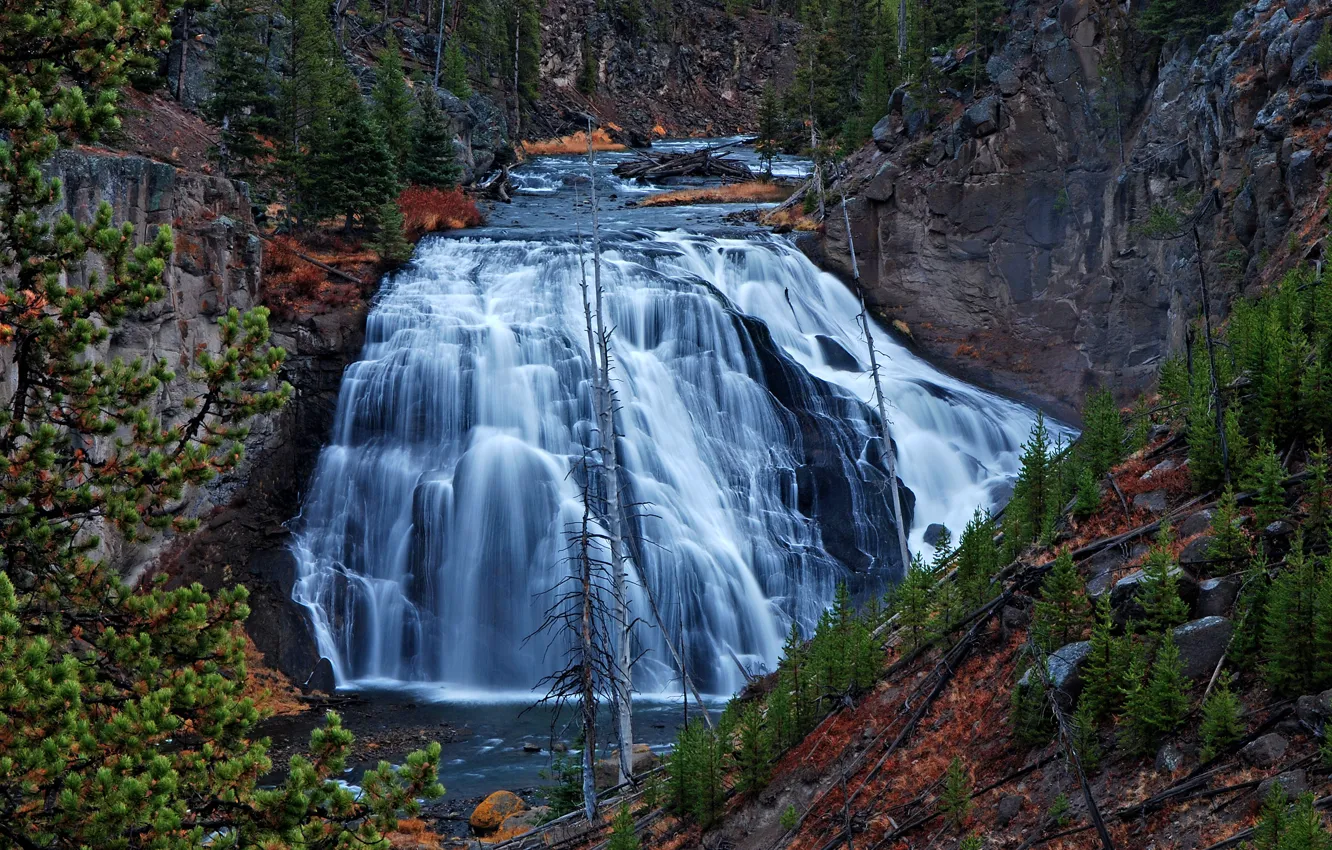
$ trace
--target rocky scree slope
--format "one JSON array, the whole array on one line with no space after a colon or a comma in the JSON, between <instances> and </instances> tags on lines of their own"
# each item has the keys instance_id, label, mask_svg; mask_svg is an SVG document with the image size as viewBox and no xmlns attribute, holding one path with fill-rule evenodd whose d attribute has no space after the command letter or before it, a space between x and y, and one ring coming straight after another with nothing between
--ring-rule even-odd
<instances>
[{"instance_id":1,"label":"rocky scree slope","mask_svg":"<svg viewBox=\"0 0 1332 850\"><path fill-rule=\"evenodd\" d=\"M1326 228L1327 141L1332 119L1332 78L1314 62L1315 45L1332 15L1328 0L1263 0L1243 6L1223 33L1162 52L1160 42L1131 31L1119 5L1097 0L1071 0L1050 4L1018 0L1005 44L975 73L975 94L942 98L929 109L904 89L896 92L870 143L852 157L835 191L845 194L867 297L883 315L905 321L925 353L969 378L1038 401L1071 418L1089 386L1108 385L1125 399L1151 383L1162 358L1189 345L1189 325L1200 313L1205 276L1215 318L1237 292L1263 284L1296 259L1318 258ZM835 271L850 273L842 211L831 210L822 235L805 239L805 249Z\"/></svg>"}]
</instances>

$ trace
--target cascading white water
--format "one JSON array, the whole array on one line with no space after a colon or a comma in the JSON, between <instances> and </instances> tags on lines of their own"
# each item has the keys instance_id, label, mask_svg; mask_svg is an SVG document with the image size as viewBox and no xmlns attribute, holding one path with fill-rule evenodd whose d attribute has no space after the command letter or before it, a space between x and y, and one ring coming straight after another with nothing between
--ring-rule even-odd
<instances>
[{"instance_id":1,"label":"cascading white water","mask_svg":"<svg viewBox=\"0 0 1332 850\"><path fill-rule=\"evenodd\" d=\"M310 609L322 653L333 660L339 682L443 682L446 696L472 692L528 691L559 662L558 641L536 633L555 587L568 572L568 531L583 513L576 463L594 437L578 246L570 234L534 240L509 237L426 240L411 266L385 282L368 321L366 349L344 378L332 441L322 452L294 543L300 570L295 597ZM792 618L811 629L841 580L863 593L879 591L901 575L882 461L852 294L781 238L760 235L734 240L679 232L632 231L608 236L604 260L620 411L617 418L637 579L651 588L673 639L687 647L691 673L705 691L726 695L744 683L732 655L752 669L773 666ZM959 530L977 506L993 506L1016 472L1018 449L1034 421L1032 411L939 373L878 332L900 476L915 497L912 550L931 521ZM639 588L631 602L638 618L636 684L642 691L678 690L678 677Z\"/></svg>"}]
</instances>

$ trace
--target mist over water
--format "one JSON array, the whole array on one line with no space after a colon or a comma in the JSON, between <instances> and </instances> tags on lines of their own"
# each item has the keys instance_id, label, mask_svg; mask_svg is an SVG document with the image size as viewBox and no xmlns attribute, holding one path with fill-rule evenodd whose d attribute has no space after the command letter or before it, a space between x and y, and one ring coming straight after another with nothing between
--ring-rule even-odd
<instances>
[{"instance_id":1,"label":"mist over water","mask_svg":"<svg viewBox=\"0 0 1332 850\"><path fill-rule=\"evenodd\" d=\"M559 581L569 574L569 531L582 517L580 457L596 440L581 283L591 257L581 251L564 203L568 232L529 237L519 232L424 240L411 266L385 281L368 321L365 351L344 377L333 436L323 451L297 529L295 548L301 570L294 596L313 613L321 652L333 660L340 683L442 683L442 696L527 692L561 661L560 639L536 634ZM647 692L679 690L661 631L652 623L642 585L651 587L672 639L687 649L691 673L706 693L729 694L744 684L736 660L752 670L773 668L792 619L810 630L841 580L863 593L879 592L901 576L878 429L868 405L872 391L854 295L779 237L756 232L731 237L653 228L651 218L619 219L611 213L602 257L619 409L617 420L635 567L636 686ZM977 506L990 507L1007 493L1034 412L939 373L878 330L876 334L901 478L914 497L910 541L921 552L924 527L936 521L959 531ZM521 190L549 204L578 185L578 160L539 161Z\"/></svg>"}]
</instances>

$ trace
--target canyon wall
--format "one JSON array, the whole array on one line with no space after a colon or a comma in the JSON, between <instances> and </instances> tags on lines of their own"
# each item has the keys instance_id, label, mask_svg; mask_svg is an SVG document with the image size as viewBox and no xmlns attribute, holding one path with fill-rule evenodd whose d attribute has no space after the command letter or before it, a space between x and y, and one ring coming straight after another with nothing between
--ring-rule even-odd
<instances>
[{"instance_id":1,"label":"canyon wall","mask_svg":"<svg viewBox=\"0 0 1332 850\"><path fill-rule=\"evenodd\" d=\"M1314 62L1314 47L1332 12L1327 0L1264 0L1240 10L1227 31L1158 57L1159 43L1127 32L1122 7L1097 0L1069 0L1050 6L1022 1L1014 11L1004 47L973 72L977 90L939 99L930 111L906 90L895 92L890 112L874 129L874 140L854 156L836 189L845 195L867 297L884 318L904 320L921 352L968 378L1036 401L1071 418L1089 388L1108 384L1124 399L1150 385L1164 356L1187 348L1206 280L1215 318L1236 293L1266 282L1298 260L1317 257L1327 228L1325 179L1332 84ZM850 273L842 211L832 209L823 235L805 240L806 249L836 271Z\"/></svg>"}]
</instances>

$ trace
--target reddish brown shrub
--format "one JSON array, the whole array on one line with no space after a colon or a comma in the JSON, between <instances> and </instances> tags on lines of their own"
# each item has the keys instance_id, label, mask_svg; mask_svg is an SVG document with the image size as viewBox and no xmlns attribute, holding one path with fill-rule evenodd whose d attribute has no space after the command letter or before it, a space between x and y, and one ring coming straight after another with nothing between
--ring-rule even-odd
<instances>
[{"instance_id":1,"label":"reddish brown shrub","mask_svg":"<svg viewBox=\"0 0 1332 850\"><path fill-rule=\"evenodd\" d=\"M409 239L418 239L422 234L440 230L455 229L480 225L485 219L473 201L458 189L449 190L412 186L404 190L397 200L404 219L404 228Z\"/></svg>"}]
</instances>

